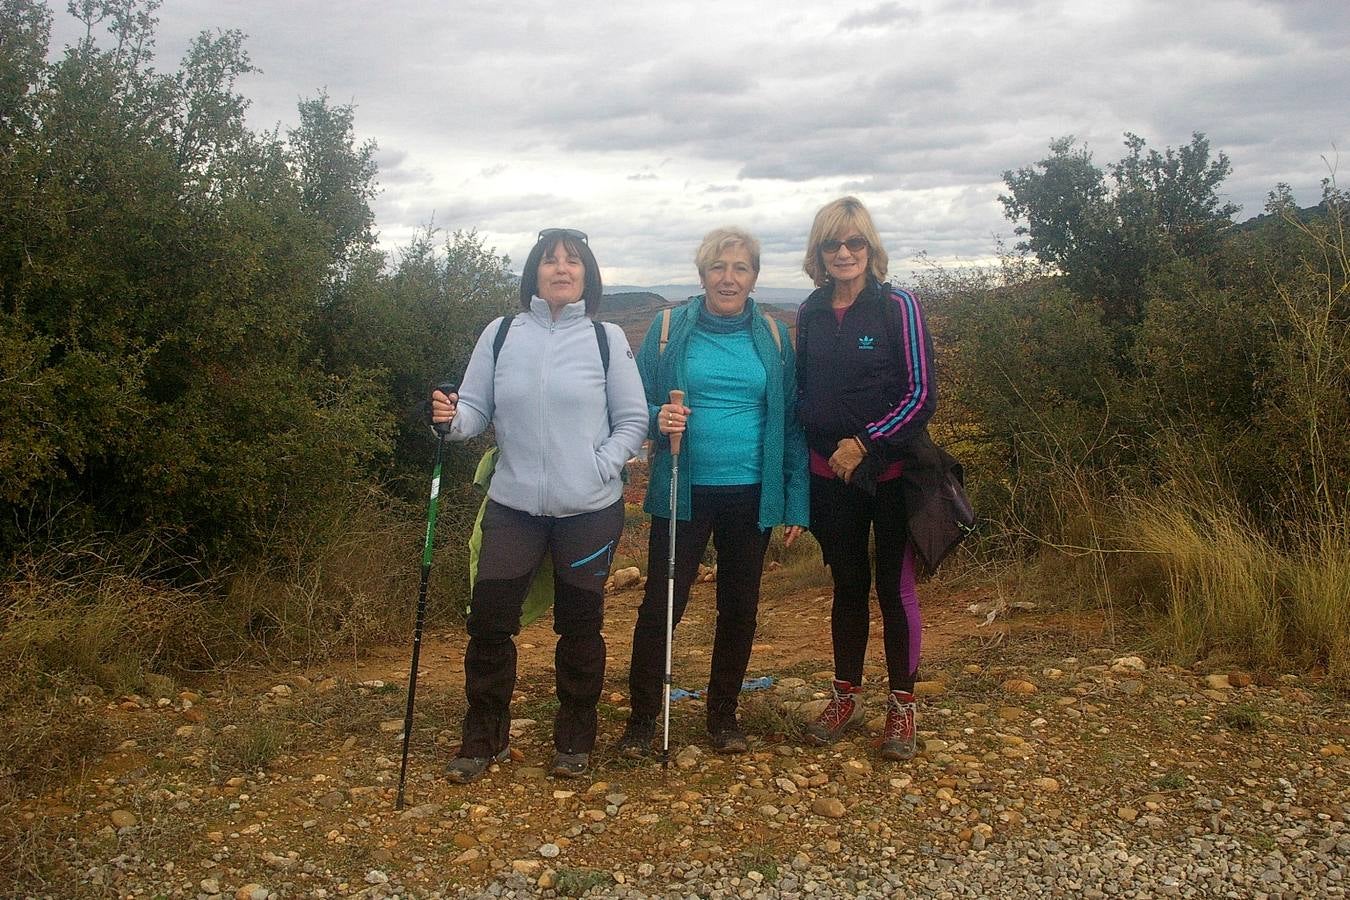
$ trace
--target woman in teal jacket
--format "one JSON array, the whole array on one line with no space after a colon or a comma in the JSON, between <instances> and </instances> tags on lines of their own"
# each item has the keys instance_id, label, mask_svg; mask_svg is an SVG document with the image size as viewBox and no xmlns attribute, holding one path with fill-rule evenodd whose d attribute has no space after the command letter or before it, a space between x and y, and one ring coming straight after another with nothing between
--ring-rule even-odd
<instances>
[{"instance_id":1,"label":"woman in teal jacket","mask_svg":"<svg viewBox=\"0 0 1350 900\"><path fill-rule=\"evenodd\" d=\"M785 543L792 544L810 520L806 446L796 415L795 359L787 327L768 318L749 296L760 270L759 242L742 229L724 228L708 233L695 256L705 294L656 317L636 359L645 388L653 448L645 510L652 515L648 555L649 577L635 628L630 676L631 714L619 748L625 756L640 756L651 748L662 703L667 592L665 579L654 575L667 571L671 473L670 434L682 433L676 531L674 621L679 623L710 536L717 551L717 618L707 699L707 726L714 749L729 753L745 752L748 743L735 714L754 636L763 560L773 526L786 524ZM671 389L685 391L685 406L668 402Z\"/></svg>"}]
</instances>

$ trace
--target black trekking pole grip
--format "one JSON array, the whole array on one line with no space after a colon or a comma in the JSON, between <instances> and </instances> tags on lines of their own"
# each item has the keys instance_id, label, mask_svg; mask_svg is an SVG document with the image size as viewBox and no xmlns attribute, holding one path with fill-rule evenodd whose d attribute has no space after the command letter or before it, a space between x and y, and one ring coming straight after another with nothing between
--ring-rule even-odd
<instances>
[{"instance_id":1,"label":"black trekking pole grip","mask_svg":"<svg viewBox=\"0 0 1350 900\"><path fill-rule=\"evenodd\" d=\"M439 438L443 439L449 436L450 432L451 423L446 422L442 423L433 423L433 429ZM449 395L456 392L458 385L452 382L442 382L437 385L436 390L449 397Z\"/></svg>"}]
</instances>

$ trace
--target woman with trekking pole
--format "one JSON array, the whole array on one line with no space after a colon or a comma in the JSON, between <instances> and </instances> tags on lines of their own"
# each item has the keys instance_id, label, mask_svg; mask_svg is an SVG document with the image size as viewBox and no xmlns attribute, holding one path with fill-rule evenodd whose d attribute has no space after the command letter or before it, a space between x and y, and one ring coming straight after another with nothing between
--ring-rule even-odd
<instances>
[{"instance_id":1,"label":"woman with trekking pole","mask_svg":"<svg viewBox=\"0 0 1350 900\"><path fill-rule=\"evenodd\" d=\"M760 269L760 244L749 233L733 227L710 231L697 251L696 262L704 292L679 308L664 311L651 325L637 358L645 389L653 451L645 510L652 516L648 553L648 577L635 628L630 673L631 713L618 749L624 756L639 757L652 749L658 713L667 713L664 747L668 759L669 648L674 625L680 621L710 535L717 552L717 617L706 703L706 723L713 748L724 753L746 752L748 742L737 718L738 700L754 638L763 561L773 526L786 524L785 543L790 545L804 529L808 513L805 447L795 413L794 354L787 328L767 317L750 296ZM679 477L673 482L672 463L678 460ZM672 456L672 442L680 442L678 456Z\"/></svg>"},{"instance_id":2,"label":"woman with trekking pole","mask_svg":"<svg viewBox=\"0 0 1350 900\"><path fill-rule=\"evenodd\" d=\"M847 197L829 203L817 213L809 235L804 268L817 286L798 311L797 376L800 415L810 452L810 525L834 581L831 626L835 671L829 704L807 728L808 740L828 745L863 718L862 687L864 661L869 635L872 568L875 574L889 684L881 756L889 760L909 759L915 754L915 686L922 630L915 584L915 548L911 539L902 475L920 445L935 449L924 430L938 403L932 344L917 297L885 282L888 258L870 215L857 198ZM870 534L875 534L875 560L869 557Z\"/></svg>"},{"instance_id":3,"label":"woman with trekking pole","mask_svg":"<svg viewBox=\"0 0 1350 900\"><path fill-rule=\"evenodd\" d=\"M465 665L466 712L460 749L447 770L451 782L470 783L509 754L510 703L516 680L516 645L523 604L540 561L550 552L555 582L553 621L558 638L555 654L558 709L555 717L553 775L577 777L586 772L597 733L597 707L605 670L606 647L602 635L603 589L624 521L621 470L646 437L648 415L640 377L624 333L618 326L593 322L602 298L601 274L585 233L570 229L545 229L539 236L522 269L519 314L495 320L480 335L457 393L432 395L433 423L448 422L450 441L464 441L494 426L499 455L482 520L482 547L471 597Z\"/></svg>"}]
</instances>

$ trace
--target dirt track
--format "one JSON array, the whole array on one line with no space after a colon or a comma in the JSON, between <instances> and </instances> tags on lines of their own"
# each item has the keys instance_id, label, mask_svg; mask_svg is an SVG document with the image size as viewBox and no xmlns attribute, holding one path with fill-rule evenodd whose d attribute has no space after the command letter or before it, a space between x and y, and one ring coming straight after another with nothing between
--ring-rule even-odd
<instances>
[{"instance_id":1,"label":"dirt track","mask_svg":"<svg viewBox=\"0 0 1350 900\"><path fill-rule=\"evenodd\" d=\"M590 778L549 779L552 633L546 621L524 631L511 760L469 787L449 785L438 774L453 750L463 709L460 631L438 630L425 643L407 812L393 810L408 649L397 645L305 672L237 672L163 697L103 698L111 752L67 787L11 806L0 861L26 894L57 896L456 896L484 889L531 896L651 894L812 897L954 892L1083 896L1124 880L1142 897L1185 868L1210 894L1335 894L1350 856L1346 702L1299 676L1261 679L1159 665L1144 652L1108 647L1096 614L1028 613L981 628L966 608L977 596L925 593L927 691L919 721L923 754L908 764L884 764L875 754L882 673L876 654L869 661L869 726L829 749L807 747L795 736L797 706L819 696L829 672L828 608L823 588L786 573L769 573L750 675L775 675L774 689L744 696L741 713L753 740L750 754L727 759L708 752L697 700L674 705L672 769L615 758L608 752L626 717L624 676L637 592L611 597L607 630L612 660L601 712L601 742ZM711 625L711 586L699 585L677 642L676 682L684 688L703 686ZM999 859L1054 860L1054 864L1019 864L1014 885Z\"/></svg>"}]
</instances>

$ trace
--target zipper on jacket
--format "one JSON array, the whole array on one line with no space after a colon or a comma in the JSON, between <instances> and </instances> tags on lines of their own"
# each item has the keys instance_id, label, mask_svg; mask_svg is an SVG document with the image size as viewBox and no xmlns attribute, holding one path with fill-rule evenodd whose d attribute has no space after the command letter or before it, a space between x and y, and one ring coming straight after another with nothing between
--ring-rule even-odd
<instances>
[{"instance_id":1,"label":"zipper on jacket","mask_svg":"<svg viewBox=\"0 0 1350 900\"><path fill-rule=\"evenodd\" d=\"M551 509L547 501L549 491L548 487L550 479L547 467L548 457L547 445L548 425L547 395L548 375L550 371L555 339L556 321L552 318L550 309L550 318L546 327L545 353L539 376L539 447L540 457L539 462L540 482L539 507L541 515L552 515Z\"/></svg>"}]
</instances>

